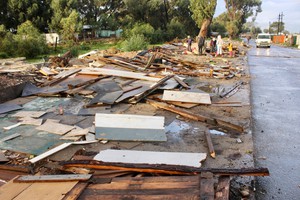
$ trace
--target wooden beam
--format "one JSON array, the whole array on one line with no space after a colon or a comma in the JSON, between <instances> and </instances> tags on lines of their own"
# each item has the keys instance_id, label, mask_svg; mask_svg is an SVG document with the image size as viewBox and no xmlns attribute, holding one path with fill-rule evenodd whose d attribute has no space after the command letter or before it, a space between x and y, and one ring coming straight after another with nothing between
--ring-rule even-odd
<instances>
[{"instance_id":1,"label":"wooden beam","mask_svg":"<svg viewBox=\"0 0 300 200\"><path fill-rule=\"evenodd\" d=\"M220 176L219 179L217 186L215 198L215 200L227 200L229 199L230 187L230 177L228 176Z\"/></svg>"},{"instance_id":2,"label":"wooden beam","mask_svg":"<svg viewBox=\"0 0 300 200\"><path fill-rule=\"evenodd\" d=\"M209 129L207 129L204 131L208 147L209 151L210 154L212 158L216 158L216 155L212 141L211 135L209 131Z\"/></svg>"},{"instance_id":3,"label":"wooden beam","mask_svg":"<svg viewBox=\"0 0 300 200\"><path fill-rule=\"evenodd\" d=\"M191 87L189 86L184 82L177 76L174 76L174 78L179 84L185 88L189 89Z\"/></svg>"},{"instance_id":4,"label":"wooden beam","mask_svg":"<svg viewBox=\"0 0 300 200\"><path fill-rule=\"evenodd\" d=\"M75 187L73 187L71 191L70 190L62 200L77 200L78 198L86 188L89 184L89 183L84 182L80 182L76 184Z\"/></svg>"},{"instance_id":5,"label":"wooden beam","mask_svg":"<svg viewBox=\"0 0 300 200\"><path fill-rule=\"evenodd\" d=\"M40 176L24 175L18 176L15 180L14 178L14 182L22 183L36 182L59 182L78 181L86 181L90 179L92 175L90 174L66 174L62 175L44 175Z\"/></svg>"},{"instance_id":6,"label":"wooden beam","mask_svg":"<svg viewBox=\"0 0 300 200\"><path fill-rule=\"evenodd\" d=\"M244 131L244 128L238 125L233 124L229 122L224 121L219 119L211 118L197 114L192 113L187 111L183 109L178 108L174 106L169 105L165 103L159 102L153 100L147 99L147 102L155 107L167 110L171 112L175 113L192 120L203 122L208 124L217 126L221 126L228 129L237 131L241 133Z\"/></svg>"},{"instance_id":7,"label":"wooden beam","mask_svg":"<svg viewBox=\"0 0 300 200\"><path fill-rule=\"evenodd\" d=\"M199 174L203 172L210 172L217 175L238 176L269 176L269 170L266 168L242 168L238 169L204 168L190 167L174 165L161 165L157 164L153 165L147 164L136 164L114 163L107 163L99 161L89 160L85 160L87 161L81 160L78 161L68 161L60 162L61 165L66 168L69 167L77 167L93 169L119 170L150 173L174 174L181 174L192 175Z\"/></svg>"},{"instance_id":8,"label":"wooden beam","mask_svg":"<svg viewBox=\"0 0 300 200\"><path fill-rule=\"evenodd\" d=\"M152 93L167 81L175 76L173 75L169 75L165 77L160 80L155 84L148 90L140 95L136 97L134 97L130 99L129 100L130 103L137 103L143 99L145 98Z\"/></svg>"}]
</instances>

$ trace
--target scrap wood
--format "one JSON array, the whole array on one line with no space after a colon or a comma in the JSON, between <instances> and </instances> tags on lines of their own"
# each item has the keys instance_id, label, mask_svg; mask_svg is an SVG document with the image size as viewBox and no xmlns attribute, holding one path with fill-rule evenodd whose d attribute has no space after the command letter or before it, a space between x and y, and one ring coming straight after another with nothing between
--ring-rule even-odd
<instances>
[{"instance_id":1,"label":"scrap wood","mask_svg":"<svg viewBox=\"0 0 300 200\"><path fill-rule=\"evenodd\" d=\"M59 182L78 181L85 181L89 180L92 176L91 174L65 174L63 175L43 175L39 176L27 175L21 175L14 179L13 182L21 183L40 182Z\"/></svg>"},{"instance_id":2,"label":"scrap wood","mask_svg":"<svg viewBox=\"0 0 300 200\"><path fill-rule=\"evenodd\" d=\"M71 70L65 71L61 73L54 77L55 79L49 82L44 83L43 86L52 86L62 81L75 74L81 71L81 69L73 69L75 70Z\"/></svg>"},{"instance_id":3,"label":"scrap wood","mask_svg":"<svg viewBox=\"0 0 300 200\"><path fill-rule=\"evenodd\" d=\"M130 103L134 103L134 104L139 102L140 101L145 98L156 90L167 81L175 76L173 75L169 75L165 77L160 80L155 84L153 86L152 85L150 89L139 95L130 99L129 100Z\"/></svg>"},{"instance_id":4,"label":"scrap wood","mask_svg":"<svg viewBox=\"0 0 300 200\"><path fill-rule=\"evenodd\" d=\"M164 90L163 96L162 100L169 101L174 101L190 103L209 104L211 104L211 99L209 94L207 93L203 93L191 91L178 91L168 90Z\"/></svg>"},{"instance_id":5,"label":"scrap wood","mask_svg":"<svg viewBox=\"0 0 300 200\"><path fill-rule=\"evenodd\" d=\"M19 126L23 124L21 123L17 123L15 124L10 126L4 127L2 128L5 130L10 130Z\"/></svg>"},{"instance_id":6,"label":"scrap wood","mask_svg":"<svg viewBox=\"0 0 300 200\"><path fill-rule=\"evenodd\" d=\"M189 89L190 87L177 76L174 76L174 79L183 87Z\"/></svg>"},{"instance_id":7,"label":"scrap wood","mask_svg":"<svg viewBox=\"0 0 300 200\"><path fill-rule=\"evenodd\" d=\"M201 161L206 160L206 153L193 153L173 152L169 152L147 151L125 150L119 150L107 149L109 150L104 150L97 154L94 158L94 160L110 163L128 163L141 164L146 163L151 165L158 164L182 166L201 167ZM182 159L178 160L179 156Z\"/></svg>"},{"instance_id":8,"label":"scrap wood","mask_svg":"<svg viewBox=\"0 0 300 200\"><path fill-rule=\"evenodd\" d=\"M237 83L226 91L225 90L222 94L218 95L222 98L226 97L227 96L236 89L238 88L243 84L245 83L242 81L240 81Z\"/></svg>"},{"instance_id":9,"label":"scrap wood","mask_svg":"<svg viewBox=\"0 0 300 200\"><path fill-rule=\"evenodd\" d=\"M215 200L222 200L229 199L230 189L230 177L228 176L221 176L219 177L219 181L216 191Z\"/></svg>"},{"instance_id":10,"label":"scrap wood","mask_svg":"<svg viewBox=\"0 0 300 200\"><path fill-rule=\"evenodd\" d=\"M144 172L148 173L177 174L181 174L192 175L199 174L203 172L210 172L216 175L241 176L269 176L269 170L266 168L243 168L237 169L215 168L202 168L182 166L172 165L161 165L157 164L153 165L147 164L138 164L116 163L110 163L92 160L88 160L86 161L82 160L78 161L76 160L74 161L66 161L60 162L60 166L61 165L66 168L71 167L77 167L93 169L117 170L133 171L138 172L144 173Z\"/></svg>"},{"instance_id":11,"label":"scrap wood","mask_svg":"<svg viewBox=\"0 0 300 200\"><path fill-rule=\"evenodd\" d=\"M210 154L212 158L216 158L216 155L212 141L211 134L210 134L208 129L207 128L204 132L206 139L209 151Z\"/></svg>"},{"instance_id":12,"label":"scrap wood","mask_svg":"<svg viewBox=\"0 0 300 200\"><path fill-rule=\"evenodd\" d=\"M72 190L69 191L62 200L74 200L78 199L78 198L86 188L89 184L90 183L84 182L80 182L76 184L72 189Z\"/></svg>"},{"instance_id":13,"label":"scrap wood","mask_svg":"<svg viewBox=\"0 0 300 200\"><path fill-rule=\"evenodd\" d=\"M97 141L77 141L79 142L64 143L52 149L51 149L48 151L33 158L28 161L33 164L38 162L39 161L64 149L72 145L72 144L79 145L89 144L99 142Z\"/></svg>"},{"instance_id":14,"label":"scrap wood","mask_svg":"<svg viewBox=\"0 0 300 200\"><path fill-rule=\"evenodd\" d=\"M197 114L192 113L182 109L178 108L174 106L169 105L165 103L159 102L153 100L147 99L147 102L155 107L167 110L180 115L189 119L196 120L194 121L199 121L212 125L217 125L222 126L229 129L237 131L241 133L245 130L244 129L242 126L237 125L218 119L208 117Z\"/></svg>"},{"instance_id":15,"label":"scrap wood","mask_svg":"<svg viewBox=\"0 0 300 200\"><path fill-rule=\"evenodd\" d=\"M47 113L48 112L40 111L20 111L11 116L14 117L25 118L29 117L34 118L39 118Z\"/></svg>"},{"instance_id":16,"label":"scrap wood","mask_svg":"<svg viewBox=\"0 0 300 200\"><path fill-rule=\"evenodd\" d=\"M31 171L31 169L30 168L26 166L14 165L9 165L7 164L3 165L4 164L0 165L0 170L13 171L26 173L30 173Z\"/></svg>"}]
</instances>

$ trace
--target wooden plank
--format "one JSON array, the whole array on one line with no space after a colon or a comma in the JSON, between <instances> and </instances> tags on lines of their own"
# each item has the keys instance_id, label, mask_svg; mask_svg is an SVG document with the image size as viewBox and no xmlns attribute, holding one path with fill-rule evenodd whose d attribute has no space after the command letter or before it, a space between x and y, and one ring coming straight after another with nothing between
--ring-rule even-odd
<instances>
[{"instance_id":1,"label":"wooden plank","mask_svg":"<svg viewBox=\"0 0 300 200\"><path fill-rule=\"evenodd\" d=\"M215 200L227 200L229 199L230 187L230 177L228 176L221 176L220 175L219 180L216 191Z\"/></svg>"},{"instance_id":2,"label":"wooden plank","mask_svg":"<svg viewBox=\"0 0 300 200\"><path fill-rule=\"evenodd\" d=\"M21 123L21 124L30 125L34 125L38 126L42 125L43 119L37 119L30 117L25 117L20 119L22 120Z\"/></svg>"},{"instance_id":3,"label":"wooden plank","mask_svg":"<svg viewBox=\"0 0 300 200\"><path fill-rule=\"evenodd\" d=\"M167 139L165 134L164 123L164 117L156 116L131 115L117 114L103 114L97 113L95 118L96 124L96 139L105 140L111 140L134 141L166 141Z\"/></svg>"},{"instance_id":4,"label":"wooden plank","mask_svg":"<svg viewBox=\"0 0 300 200\"><path fill-rule=\"evenodd\" d=\"M62 135L63 135L75 128L74 126L67 125L50 121L47 120L43 125L36 127L37 130L44 131L55 134Z\"/></svg>"},{"instance_id":5,"label":"wooden plank","mask_svg":"<svg viewBox=\"0 0 300 200\"><path fill-rule=\"evenodd\" d=\"M208 129L207 128L204 132L206 139L209 151L210 154L213 159L214 157L215 159L216 155L212 141L211 135Z\"/></svg>"},{"instance_id":6,"label":"wooden plank","mask_svg":"<svg viewBox=\"0 0 300 200\"><path fill-rule=\"evenodd\" d=\"M137 103L152 93L165 83L165 82L174 77L174 75L169 75L161 79L156 83L150 87L150 89L139 95L130 99L129 100L130 103Z\"/></svg>"},{"instance_id":7,"label":"wooden plank","mask_svg":"<svg viewBox=\"0 0 300 200\"><path fill-rule=\"evenodd\" d=\"M145 80L149 81L156 82L160 80L159 78L150 77L145 73L141 73L126 71L112 69L100 68L84 68L79 74L98 75L107 75L120 77L136 79Z\"/></svg>"},{"instance_id":8,"label":"wooden plank","mask_svg":"<svg viewBox=\"0 0 300 200\"><path fill-rule=\"evenodd\" d=\"M186 83L181 80L182 79L177 76L174 76L174 79L183 87L189 89L190 88Z\"/></svg>"},{"instance_id":9,"label":"wooden plank","mask_svg":"<svg viewBox=\"0 0 300 200\"><path fill-rule=\"evenodd\" d=\"M60 163L65 167L75 167L95 169L108 170L121 170L128 171L153 173L170 174L180 174L193 175L198 174L204 172L211 172L216 175L233 176L269 176L269 170L266 168L251 168L233 169L211 168L199 168L182 166L166 165L161 165L139 164L113 163L108 163L97 161L86 160L82 160L78 161L74 160L75 161L67 161Z\"/></svg>"},{"instance_id":10,"label":"wooden plank","mask_svg":"<svg viewBox=\"0 0 300 200\"><path fill-rule=\"evenodd\" d=\"M150 164L158 164L175 165L182 166L201 167L201 161L206 160L206 153L192 153L170 152L166 152L144 151L121 150L120 150L106 150L102 151L94 157L94 160L111 163L132 163L136 164L137 163L141 164L145 163Z\"/></svg>"},{"instance_id":11,"label":"wooden plank","mask_svg":"<svg viewBox=\"0 0 300 200\"><path fill-rule=\"evenodd\" d=\"M39 118L45 114L47 113L43 111L20 111L15 114L11 116L13 117L26 118L30 117L33 118Z\"/></svg>"},{"instance_id":12,"label":"wooden plank","mask_svg":"<svg viewBox=\"0 0 300 200\"><path fill-rule=\"evenodd\" d=\"M74 182L58 182L50 183L52 182L42 183L34 183L27 188L16 197L15 196L14 200L36 199L47 200L58 200L63 199L66 194L79 182L75 181L72 181Z\"/></svg>"},{"instance_id":13,"label":"wooden plank","mask_svg":"<svg viewBox=\"0 0 300 200\"><path fill-rule=\"evenodd\" d=\"M21 106L12 104L0 104L0 114L1 114L17 110L19 110L23 109Z\"/></svg>"},{"instance_id":14,"label":"wooden plank","mask_svg":"<svg viewBox=\"0 0 300 200\"><path fill-rule=\"evenodd\" d=\"M20 136L22 135L18 133L14 133L14 134L8 136L1 139L0 142L0 143L3 142L10 140L11 140Z\"/></svg>"},{"instance_id":15,"label":"wooden plank","mask_svg":"<svg viewBox=\"0 0 300 200\"><path fill-rule=\"evenodd\" d=\"M23 124L19 123L16 123L18 124L10 125L12 126L3 127L4 130L10 130L19 126Z\"/></svg>"},{"instance_id":16,"label":"wooden plank","mask_svg":"<svg viewBox=\"0 0 300 200\"><path fill-rule=\"evenodd\" d=\"M14 182L59 182L78 181L86 181L90 179L92 175L90 174L66 174L62 175L44 175L40 176L22 175L20 176L15 179L14 178Z\"/></svg>"},{"instance_id":17,"label":"wooden plank","mask_svg":"<svg viewBox=\"0 0 300 200\"><path fill-rule=\"evenodd\" d=\"M44 153L29 160L30 163L35 163L55 153L68 147L73 143L64 143Z\"/></svg>"},{"instance_id":18,"label":"wooden plank","mask_svg":"<svg viewBox=\"0 0 300 200\"><path fill-rule=\"evenodd\" d=\"M200 186L200 199L210 200L214 200L215 193L214 190L214 185L213 174L209 172L204 172L206 173L201 173Z\"/></svg>"},{"instance_id":19,"label":"wooden plank","mask_svg":"<svg viewBox=\"0 0 300 200\"><path fill-rule=\"evenodd\" d=\"M180 107L189 109L199 105L198 103L188 103L180 102L168 101L167 103Z\"/></svg>"},{"instance_id":20,"label":"wooden plank","mask_svg":"<svg viewBox=\"0 0 300 200\"><path fill-rule=\"evenodd\" d=\"M147 99L147 102L155 107L167 110L180 115L189 119L195 120L196 121L200 121L211 125L215 125L220 126L225 128L243 133L244 129L243 127L235 124L218 119L212 118L197 114L192 113L182 109L171 106L165 103L159 102L153 100Z\"/></svg>"},{"instance_id":21,"label":"wooden plank","mask_svg":"<svg viewBox=\"0 0 300 200\"><path fill-rule=\"evenodd\" d=\"M183 102L192 103L207 104L211 104L211 102L210 95L207 93L203 93L187 91L176 91L164 90L163 96L162 100L169 101Z\"/></svg>"},{"instance_id":22,"label":"wooden plank","mask_svg":"<svg viewBox=\"0 0 300 200\"><path fill-rule=\"evenodd\" d=\"M4 185L0 187L0 199L3 200L12 200L25 190L33 184L31 183L14 183L12 179L11 181L10 181Z\"/></svg>"},{"instance_id":23,"label":"wooden plank","mask_svg":"<svg viewBox=\"0 0 300 200\"><path fill-rule=\"evenodd\" d=\"M73 187L71 191L69 191L63 199L64 200L76 200L82 193L86 188L87 187L89 183L82 182L78 182L80 183L77 183L75 187Z\"/></svg>"},{"instance_id":24,"label":"wooden plank","mask_svg":"<svg viewBox=\"0 0 300 200\"><path fill-rule=\"evenodd\" d=\"M75 128L68 133L63 136L67 137L82 136L84 136L88 134L89 132L89 128L85 129L83 129L79 127L76 126Z\"/></svg>"}]
</instances>

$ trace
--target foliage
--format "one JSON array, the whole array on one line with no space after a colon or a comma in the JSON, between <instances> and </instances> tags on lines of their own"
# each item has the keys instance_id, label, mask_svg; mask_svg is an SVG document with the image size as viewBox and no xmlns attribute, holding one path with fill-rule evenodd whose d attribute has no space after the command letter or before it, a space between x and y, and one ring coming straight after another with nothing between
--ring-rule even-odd
<instances>
[{"instance_id":1,"label":"foliage","mask_svg":"<svg viewBox=\"0 0 300 200\"><path fill-rule=\"evenodd\" d=\"M275 34L283 32L285 28L285 24L280 22L281 23L277 22L274 22L270 24L270 33Z\"/></svg>"},{"instance_id":2,"label":"foliage","mask_svg":"<svg viewBox=\"0 0 300 200\"><path fill-rule=\"evenodd\" d=\"M78 22L79 16L79 15L74 9L67 18L63 18L61 21L61 25L63 29L63 33L62 34L63 38L69 47L73 45L75 40L74 35L80 28L80 26Z\"/></svg>"},{"instance_id":3,"label":"foliage","mask_svg":"<svg viewBox=\"0 0 300 200\"><path fill-rule=\"evenodd\" d=\"M190 3L190 9L193 14L192 13L192 17L195 21L199 28L201 28L199 35L206 37L208 28L212 21L215 11L216 10L217 0L191 0Z\"/></svg>"},{"instance_id":4,"label":"foliage","mask_svg":"<svg viewBox=\"0 0 300 200\"><path fill-rule=\"evenodd\" d=\"M38 30L29 20L18 26L17 33L18 34L14 37L17 44L17 55L20 56L24 56L28 58L31 58L43 53L47 52L47 47L44 35L40 34Z\"/></svg>"},{"instance_id":5,"label":"foliage","mask_svg":"<svg viewBox=\"0 0 300 200\"><path fill-rule=\"evenodd\" d=\"M123 42L121 46L126 51L135 51L140 50L147 49L147 48L149 44L145 39L146 38L142 35L132 35L132 36Z\"/></svg>"},{"instance_id":6,"label":"foliage","mask_svg":"<svg viewBox=\"0 0 300 200\"><path fill-rule=\"evenodd\" d=\"M231 37L235 37L240 33L241 33L243 26L246 22L247 18L248 18L253 15L253 21L255 21L255 19L258 13L262 11L261 8L262 1L260 0L225 0L226 7L227 11L226 16L227 14L227 19L225 23L227 25L225 25L229 34Z\"/></svg>"},{"instance_id":7,"label":"foliage","mask_svg":"<svg viewBox=\"0 0 300 200\"><path fill-rule=\"evenodd\" d=\"M76 7L77 5L76 6L77 1L75 0L51 0L51 9L53 13L51 18L51 22L49 25L50 28L52 32L59 32L63 29L62 27L61 20L70 16L70 15Z\"/></svg>"},{"instance_id":8,"label":"foliage","mask_svg":"<svg viewBox=\"0 0 300 200\"><path fill-rule=\"evenodd\" d=\"M168 35L167 35L168 37L166 39L170 40L177 37L180 38L184 38L186 34L184 30L184 25L183 25L178 21L174 19L167 25L167 31Z\"/></svg>"},{"instance_id":9,"label":"foliage","mask_svg":"<svg viewBox=\"0 0 300 200\"><path fill-rule=\"evenodd\" d=\"M7 18L6 24L7 28L12 28L16 29L19 25L27 21L28 20L32 22L35 27L38 27L38 29L43 31L45 30L50 19L51 14L50 5L51 0L42 0L44 1L36 0L8 0L6 5L7 15L8 16L12 16Z\"/></svg>"}]
</instances>

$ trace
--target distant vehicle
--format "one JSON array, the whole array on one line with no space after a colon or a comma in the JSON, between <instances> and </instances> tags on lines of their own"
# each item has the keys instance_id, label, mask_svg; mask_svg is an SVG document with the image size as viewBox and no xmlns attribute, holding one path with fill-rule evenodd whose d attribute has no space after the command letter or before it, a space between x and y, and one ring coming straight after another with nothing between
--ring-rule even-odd
<instances>
[{"instance_id":1,"label":"distant vehicle","mask_svg":"<svg viewBox=\"0 0 300 200\"><path fill-rule=\"evenodd\" d=\"M263 33L261 33L257 35L256 42L256 46L257 48L262 47L266 47L270 48L271 44L271 35L269 34Z\"/></svg>"}]
</instances>

